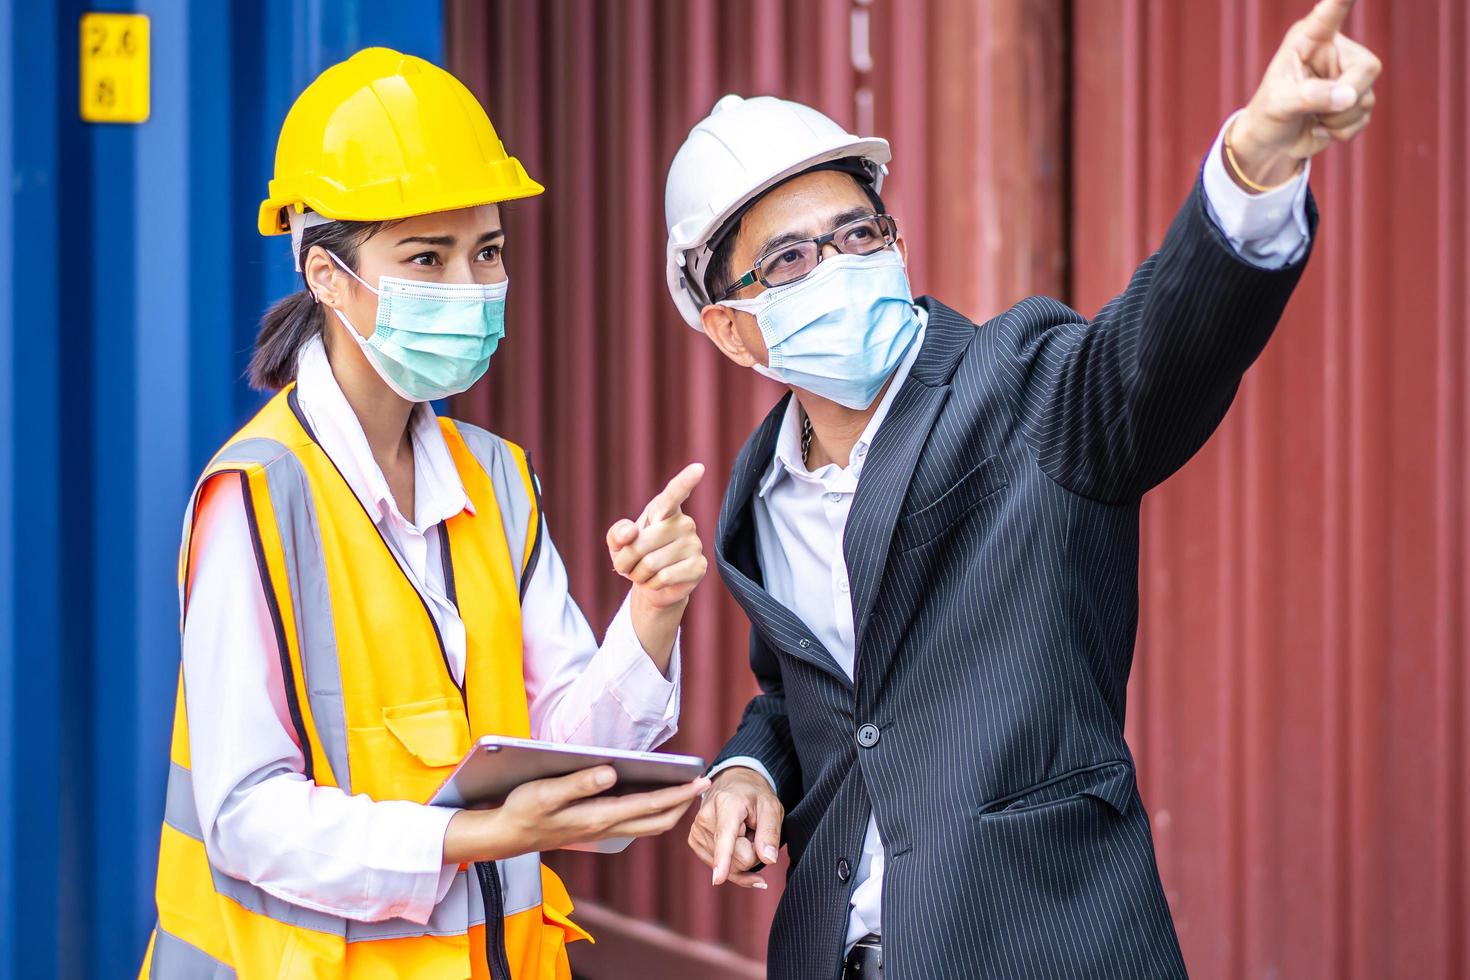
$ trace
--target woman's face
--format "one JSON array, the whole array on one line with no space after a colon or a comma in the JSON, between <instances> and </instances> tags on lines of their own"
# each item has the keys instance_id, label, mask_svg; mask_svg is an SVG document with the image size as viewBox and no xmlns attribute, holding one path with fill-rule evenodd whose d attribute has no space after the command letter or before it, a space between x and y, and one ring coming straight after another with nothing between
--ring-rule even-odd
<instances>
[{"instance_id":1,"label":"woman's face","mask_svg":"<svg viewBox=\"0 0 1470 980\"><path fill-rule=\"evenodd\" d=\"M381 276L451 284L502 282L508 276L503 258L504 235L497 205L492 204L413 217L392 223L364 242L358 249L357 275L376 288ZM342 310L365 339L376 331L377 297L333 263L330 268L335 304Z\"/></svg>"}]
</instances>

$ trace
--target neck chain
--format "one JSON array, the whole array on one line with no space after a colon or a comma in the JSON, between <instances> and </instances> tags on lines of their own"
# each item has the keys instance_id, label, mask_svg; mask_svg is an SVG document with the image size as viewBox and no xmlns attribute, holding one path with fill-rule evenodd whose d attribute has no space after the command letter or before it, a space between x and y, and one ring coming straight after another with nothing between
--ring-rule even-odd
<instances>
[{"instance_id":1,"label":"neck chain","mask_svg":"<svg viewBox=\"0 0 1470 980\"><path fill-rule=\"evenodd\" d=\"M803 413L801 438L801 453L804 466L808 465L809 453L813 438L813 429L810 417Z\"/></svg>"}]
</instances>

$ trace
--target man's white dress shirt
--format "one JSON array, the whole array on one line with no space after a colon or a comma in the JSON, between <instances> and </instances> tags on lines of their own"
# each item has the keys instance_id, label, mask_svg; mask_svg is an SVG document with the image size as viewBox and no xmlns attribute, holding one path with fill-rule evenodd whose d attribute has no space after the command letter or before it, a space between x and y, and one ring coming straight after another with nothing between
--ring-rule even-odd
<instances>
[{"instance_id":1,"label":"man's white dress shirt","mask_svg":"<svg viewBox=\"0 0 1470 980\"><path fill-rule=\"evenodd\" d=\"M458 870L441 862L445 830L455 811L412 802L376 801L306 780L302 751L291 726L274 632L248 529L244 500L235 481L211 481L196 510L189 605L181 644L194 793L208 856L222 872L248 881L285 901L342 917L367 921L401 917L425 924ZM565 568L544 525L542 549L522 601L523 661L533 738L649 750L675 733L679 706L679 651L677 641L666 678L653 663L634 632L626 600L600 646L569 592ZM431 610L457 683L463 680L466 644L464 623L446 593L439 540L440 522L472 507L430 405L417 405L410 418L415 477L413 520L401 514L318 338L304 348L299 361L298 402L322 447L343 475Z\"/></svg>"},{"instance_id":2,"label":"man's white dress shirt","mask_svg":"<svg viewBox=\"0 0 1470 980\"><path fill-rule=\"evenodd\" d=\"M895 373L874 414L854 446L845 468L832 463L813 471L805 467L800 449L802 412L795 397L788 404L771 461L753 503L760 566L765 588L804 622L851 679L854 675L854 625L847 569L843 557L843 533L869 447L918 356L923 330ZM1255 195L1243 191L1225 171L1220 148L1233 116L1222 127L1202 170L1204 197L1210 216L1242 258L1262 268L1280 268L1299 258L1309 241L1305 206L1308 170L1271 192ZM861 856L855 868L846 940L848 948L868 933L881 934L881 905L884 850L875 819L870 816ZM771 779L769 772L753 757L733 757L713 770L745 765ZM928 315L919 308L922 323Z\"/></svg>"}]
</instances>

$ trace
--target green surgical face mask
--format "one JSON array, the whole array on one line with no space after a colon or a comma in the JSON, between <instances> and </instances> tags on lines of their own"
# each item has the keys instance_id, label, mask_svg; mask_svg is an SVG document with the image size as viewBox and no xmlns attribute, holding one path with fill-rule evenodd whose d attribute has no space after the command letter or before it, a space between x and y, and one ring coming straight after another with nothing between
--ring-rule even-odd
<instances>
[{"instance_id":1,"label":"green surgical face mask","mask_svg":"<svg viewBox=\"0 0 1470 980\"><path fill-rule=\"evenodd\" d=\"M328 253L335 262L379 298L374 335L365 339L340 309L334 311L385 383L403 398L415 402L427 402L464 392L486 372L490 360L504 334L504 318L508 279L494 284L444 284L382 276L376 289L364 281L334 254Z\"/></svg>"}]
</instances>

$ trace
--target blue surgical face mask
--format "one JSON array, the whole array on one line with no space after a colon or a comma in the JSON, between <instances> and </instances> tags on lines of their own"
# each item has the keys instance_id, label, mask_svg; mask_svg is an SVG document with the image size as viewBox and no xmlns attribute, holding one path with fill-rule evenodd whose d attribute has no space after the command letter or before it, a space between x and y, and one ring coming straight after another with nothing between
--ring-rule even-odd
<instances>
[{"instance_id":1,"label":"blue surgical face mask","mask_svg":"<svg viewBox=\"0 0 1470 980\"><path fill-rule=\"evenodd\" d=\"M504 333L504 317L508 280L490 284L444 284L381 276L377 289L366 283L334 254L329 253L340 267L378 297L374 335L364 338L340 309L334 311L385 383L403 398L416 402L427 402L463 392L483 375Z\"/></svg>"},{"instance_id":2,"label":"blue surgical face mask","mask_svg":"<svg viewBox=\"0 0 1470 980\"><path fill-rule=\"evenodd\" d=\"M757 373L861 411L869 407L911 347L920 329L903 261L897 250L890 248L865 256L840 254L823 260L809 276L788 286L774 287L752 300L725 300L720 303L755 315L770 356L769 366L755 365Z\"/></svg>"}]
</instances>

